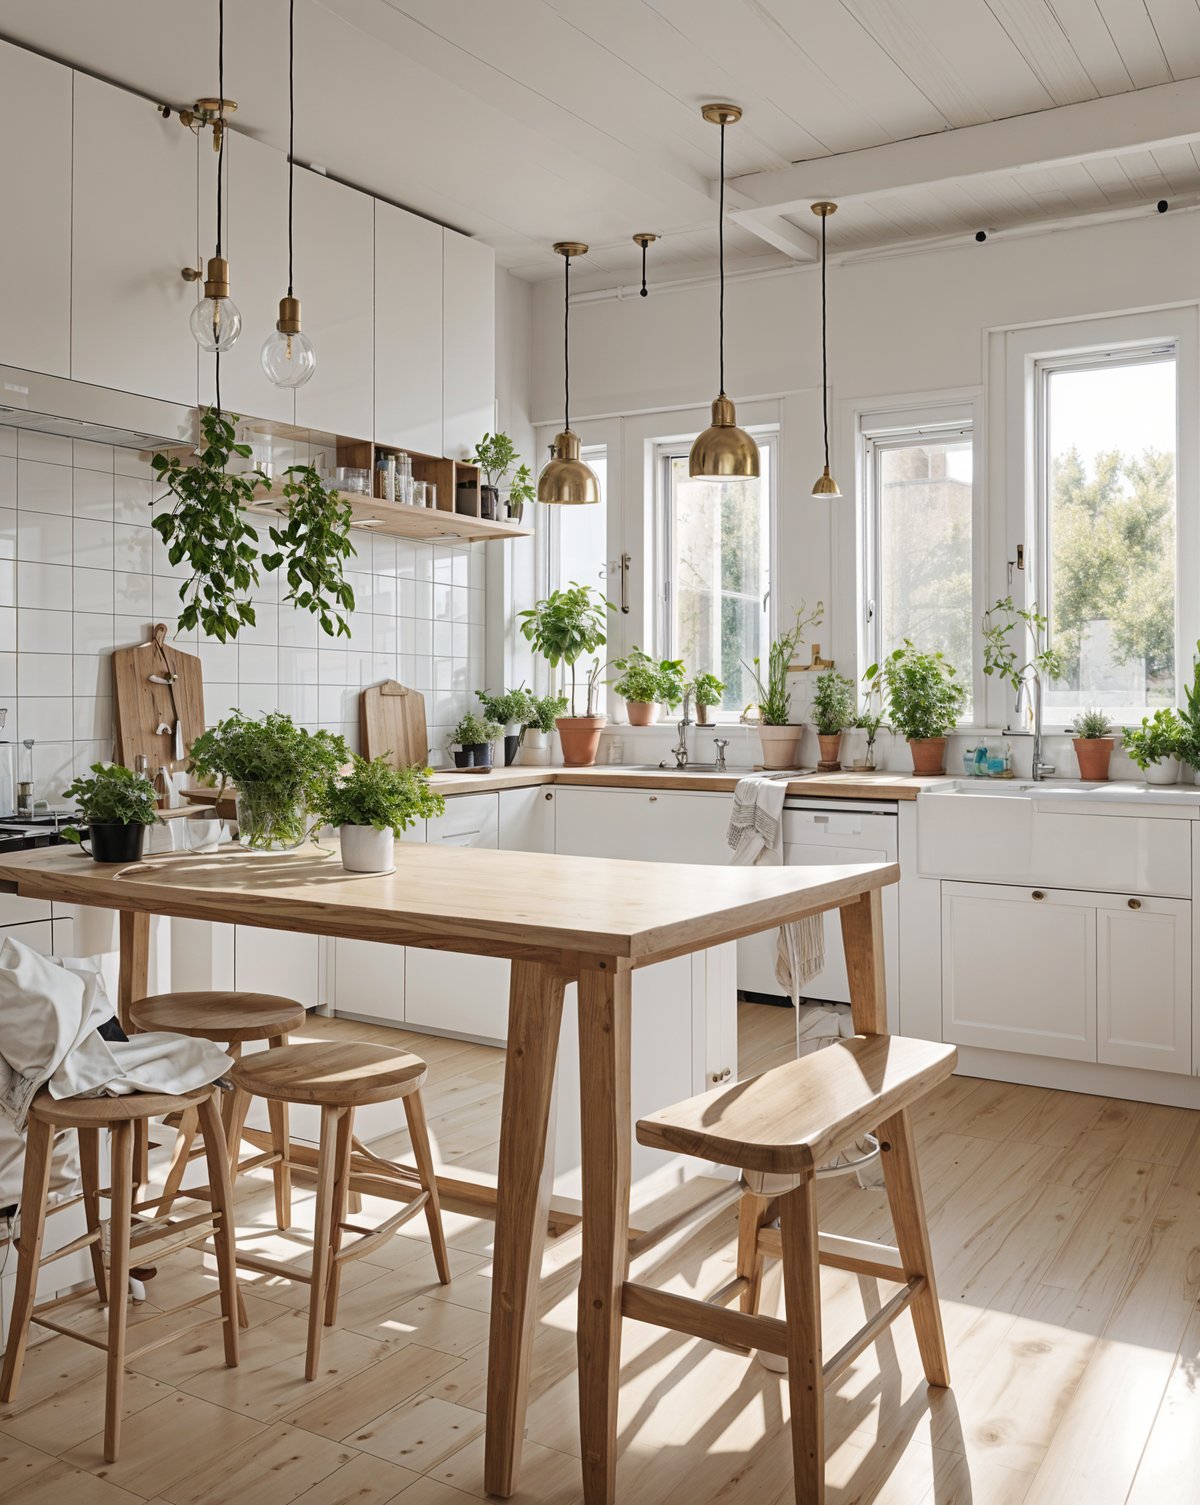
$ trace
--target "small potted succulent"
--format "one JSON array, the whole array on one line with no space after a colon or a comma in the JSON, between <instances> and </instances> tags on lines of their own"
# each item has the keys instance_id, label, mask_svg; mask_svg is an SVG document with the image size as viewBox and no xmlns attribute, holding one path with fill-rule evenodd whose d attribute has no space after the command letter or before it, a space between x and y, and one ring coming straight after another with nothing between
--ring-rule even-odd
<instances>
[{"instance_id":1,"label":"small potted succulent","mask_svg":"<svg viewBox=\"0 0 1200 1505\"><path fill-rule=\"evenodd\" d=\"M485 718L504 727L505 759L506 767L516 762L523 732L530 707L531 696L522 686L494 696L486 691L475 691Z\"/></svg>"},{"instance_id":2,"label":"small potted succulent","mask_svg":"<svg viewBox=\"0 0 1200 1505\"><path fill-rule=\"evenodd\" d=\"M457 767L491 768L494 742L501 736L503 729L500 723L483 718L469 711L461 719L451 734L451 744L455 746L454 756Z\"/></svg>"},{"instance_id":3,"label":"small potted succulent","mask_svg":"<svg viewBox=\"0 0 1200 1505\"><path fill-rule=\"evenodd\" d=\"M585 675L586 695L584 715L577 715L577 669L578 660L606 645L606 615L612 605L590 587L573 581L568 588L557 591L520 613L522 634L555 670L562 663L570 669L570 714L559 716L556 720L565 766L587 766L593 764L607 716L596 711L597 689L602 669L600 657L595 657Z\"/></svg>"},{"instance_id":4,"label":"small potted succulent","mask_svg":"<svg viewBox=\"0 0 1200 1505\"><path fill-rule=\"evenodd\" d=\"M879 664L870 666L866 675L872 689L879 693L881 702L889 707L891 724L908 741L912 755L914 775L939 775L945 772L946 741L967 701L967 690L957 679L955 669L941 652L929 653L917 649L909 638Z\"/></svg>"},{"instance_id":5,"label":"small potted succulent","mask_svg":"<svg viewBox=\"0 0 1200 1505\"><path fill-rule=\"evenodd\" d=\"M118 764L95 763L89 768L93 777L78 776L62 796L76 801L79 811L88 826L88 838L74 828L63 829L63 839L80 844L90 837L92 859L102 863L128 863L142 860L146 829L158 820L157 801L153 785L147 777Z\"/></svg>"},{"instance_id":6,"label":"small potted succulent","mask_svg":"<svg viewBox=\"0 0 1200 1505\"><path fill-rule=\"evenodd\" d=\"M273 712L256 721L236 711L200 735L191 746L192 770L199 779L217 781L221 791L230 783L235 787L239 843L262 855L292 851L306 842L314 827L312 810L326 780L350 760L350 752L343 738L324 730L312 732L299 726L285 713Z\"/></svg>"},{"instance_id":7,"label":"small potted succulent","mask_svg":"<svg viewBox=\"0 0 1200 1505\"><path fill-rule=\"evenodd\" d=\"M1153 785L1171 785L1178 781L1181 769L1181 755L1184 745L1184 726L1175 709L1159 708L1151 716L1143 717L1140 727L1123 729L1123 746L1141 772L1146 782Z\"/></svg>"},{"instance_id":8,"label":"small potted succulent","mask_svg":"<svg viewBox=\"0 0 1200 1505\"><path fill-rule=\"evenodd\" d=\"M1088 781L1108 781L1110 762L1114 744L1113 727L1107 715L1101 709L1087 708L1078 714L1072 722L1073 742L1081 779Z\"/></svg>"},{"instance_id":9,"label":"small potted succulent","mask_svg":"<svg viewBox=\"0 0 1200 1505\"><path fill-rule=\"evenodd\" d=\"M618 678L612 682L615 692L626 700L626 708L629 724L633 726L648 726L656 722L661 704L673 709L683 698L685 669L681 660L664 660L656 664L648 654L635 645L629 653L616 661L612 666L620 672Z\"/></svg>"},{"instance_id":10,"label":"small potted succulent","mask_svg":"<svg viewBox=\"0 0 1200 1505\"><path fill-rule=\"evenodd\" d=\"M417 819L437 816L444 811L444 798L429 785L429 768L410 767L395 769L383 756L370 761L355 754L350 771L327 778L315 802L315 812L325 824L338 828L342 865L347 872L383 874L394 870L394 842L404 830L414 825Z\"/></svg>"},{"instance_id":11,"label":"small potted succulent","mask_svg":"<svg viewBox=\"0 0 1200 1505\"><path fill-rule=\"evenodd\" d=\"M840 767L840 751L843 731L854 724L856 713L856 688L852 680L830 668L818 675L814 689L812 713L820 748L820 761L818 766L821 771L837 771Z\"/></svg>"},{"instance_id":12,"label":"small potted succulent","mask_svg":"<svg viewBox=\"0 0 1200 1505\"><path fill-rule=\"evenodd\" d=\"M521 739L520 758L522 763L531 766L548 766L551 761L552 739L557 720L566 713L568 706L567 697L559 695L531 696Z\"/></svg>"},{"instance_id":13,"label":"small potted succulent","mask_svg":"<svg viewBox=\"0 0 1200 1505\"><path fill-rule=\"evenodd\" d=\"M758 728L764 766L767 770L797 767L799 744L804 725L791 722L791 697L788 687L788 675L791 664L808 628L822 621L823 604L818 602L813 613L806 615L804 603L797 609L793 627L770 644L766 681L762 677L759 657L744 666L753 678L757 696Z\"/></svg>"},{"instance_id":14,"label":"small potted succulent","mask_svg":"<svg viewBox=\"0 0 1200 1505\"><path fill-rule=\"evenodd\" d=\"M709 710L721 705L726 686L716 675L709 671L695 675L690 686L695 707L697 724L703 726L709 725Z\"/></svg>"}]
</instances>

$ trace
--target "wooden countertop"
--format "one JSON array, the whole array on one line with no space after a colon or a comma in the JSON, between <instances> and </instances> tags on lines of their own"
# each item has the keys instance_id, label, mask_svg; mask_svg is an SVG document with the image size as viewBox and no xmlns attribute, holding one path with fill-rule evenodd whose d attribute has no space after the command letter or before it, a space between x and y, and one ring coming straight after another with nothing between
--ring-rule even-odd
<instances>
[{"instance_id":1,"label":"wooden countertop","mask_svg":"<svg viewBox=\"0 0 1200 1505\"><path fill-rule=\"evenodd\" d=\"M544 768L515 766L477 775L447 771L436 772L432 785L446 796L542 785L630 789L678 789L693 792L731 792L747 770L733 770L728 773L660 771L605 765L574 769L561 767ZM898 801L914 801L922 788L944 782L946 777L918 777L893 772L882 771L857 773L845 772L799 776L788 781L788 795Z\"/></svg>"},{"instance_id":2,"label":"wooden countertop","mask_svg":"<svg viewBox=\"0 0 1200 1505\"><path fill-rule=\"evenodd\" d=\"M394 874L358 875L344 872L336 855L307 847L292 854L261 856L231 844L212 854L164 854L128 865L98 864L75 848L44 848L0 857L0 889L28 897L188 918L279 928L431 948L539 960L578 953L623 959L635 966L723 943L845 902L899 880L898 866L882 863L804 867L713 867L396 843Z\"/></svg>"}]
</instances>

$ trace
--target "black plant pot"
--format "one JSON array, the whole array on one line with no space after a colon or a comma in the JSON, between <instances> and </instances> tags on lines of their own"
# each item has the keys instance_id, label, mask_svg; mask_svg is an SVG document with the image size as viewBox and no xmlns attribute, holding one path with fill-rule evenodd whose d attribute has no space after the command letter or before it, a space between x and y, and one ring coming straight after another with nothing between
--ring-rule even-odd
<instances>
[{"instance_id":1,"label":"black plant pot","mask_svg":"<svg viewBox=\"0 0 1200 1505\"><path fill-rule=\"evenodd\" d=\"M465 768L472 766L473 759L471 747L462 747L464 748L455 749L453 754L456 767Z\"/></svg>"},{"instance_id":2,"label":"black plant pot","mask_svg":"<svg viewBox=\"0 0 1200 1505\"><path fill-rule=\"evenodd\" d=\"M506 734L504 740L505 765L509 766L515 763L517 757L521 739L519 734Z\"/></svg>"},{"instance_id":3,"label":"black plant pot","mask_svg":"<svg viewBox=\"0 0 1200 1505\"><path fill-rule=\"evenodd\" d=\"M485 520L495 521L499 518L500 499L499 488L485 484L480 487L481 501L480 505L481 517Z\"/></svg>"},{"instance_id":4,"label":"black plant pot","mask_svg":"<svg viewBox=\"0 0 1200 1505\"><path fill-rule=\"evenodd\" d=\"M493 745L490 743L472 744L467 750L471 753L472 766L479 768L490 768L492 764Z\"/></svg>"},{"instance_id":5,"label":"black plant pot","mask_svg":"<svg viewBox=\"0 0 1200 1505\"><path fill-rule=\"evenodd\" d=\"M88 829L91 846L83 845L83 850L89 852L95 861L102 863L123 864L142 860L147 826L139 823L132 824L110 823L101 824L89 823Z\"/></svg>"}]
</instances>

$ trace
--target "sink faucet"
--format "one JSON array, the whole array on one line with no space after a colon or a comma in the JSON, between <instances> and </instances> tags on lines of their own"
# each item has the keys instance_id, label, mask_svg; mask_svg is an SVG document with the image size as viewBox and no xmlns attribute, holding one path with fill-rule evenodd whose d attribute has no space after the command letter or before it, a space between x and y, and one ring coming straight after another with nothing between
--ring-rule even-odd
<instances>
[{"instance_id":1,"label":"sink faucet","mask_svg":"<svg viewBox=\"0 0 1200 1505\"><path fill-rule=\"evenodd\" d=\"M687 767L689 759L687 740L687 731L691 724L690 711L690 700L691 692L689 687L684 693L681 718L677 724L678 736L677 744L671 751L675 761L674 766L678 769L683 769ZM668 767L665 758L659 766Z\"/></svg>"},{"instance_id":2,"label":"sink faucet","mask_svg":"<svg viewBox=\"0 0 1200 1505\"><path fill-rule=\"evenodd\" d=\"M726 750L728 746L728 739L714 738L713 741L716 751L715 768L717 772L726 772Z\"/></svg>"},{"instance_id":3,"label":"sink faucet","mask_svg":"<svg viewBox=\"0 0 1200 1505\"><path fill-rule=\"evenodd\" d=\"M1030 696L1034 715L1034 742L1032 766L1032 779L1038 782L1055 774L1055 766L1042 761L1043 707L1043 690L1040 676L1035 673L1031 676L1022 678L1017 692L1016 715L1021 716Z\"/></svg>"}]
</instances>

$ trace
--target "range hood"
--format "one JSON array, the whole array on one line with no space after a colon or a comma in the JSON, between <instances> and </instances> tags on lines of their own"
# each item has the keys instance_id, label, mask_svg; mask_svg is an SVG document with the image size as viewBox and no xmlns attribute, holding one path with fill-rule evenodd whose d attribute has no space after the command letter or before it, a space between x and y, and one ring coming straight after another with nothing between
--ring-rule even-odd
<instances>
[{"instance_id":1,"label":"range hood","mask_svg":"<svg viewBox=\"0 0 1200 1505\"><path fill-rule=\"evenodd\" d=\"M0 365L0 424L60 437L84 440L138 450L149 450L195 443L195 416L192 408L159 400Z\"/></svg>"}]
</instances>

